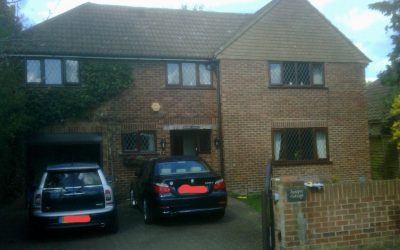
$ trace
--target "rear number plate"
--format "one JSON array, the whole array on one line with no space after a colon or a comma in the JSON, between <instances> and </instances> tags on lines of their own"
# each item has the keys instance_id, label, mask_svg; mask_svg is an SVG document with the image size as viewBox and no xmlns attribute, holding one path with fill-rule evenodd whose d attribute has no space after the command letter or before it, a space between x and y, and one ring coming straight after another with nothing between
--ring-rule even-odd
<instances>
[{"instance_id":1,"label":"rear number plate","mask_svg":"<svg viewBox=\"0 0 400 250\"><path fill-rule=\"evenodd\" d=\"M60 217L60 222L61 224L76 223L87 223L91 221L91 219L89 215L80 215L76 216L66 216Z\"/></svg>"},{"instance_id":2,"label":"rear number plate","mask_svg":"<svg viewBox=\"0 0 400 250\"><path fill-rule=\"evenodd\" d=\"M181 194L203 194L208 192L208 188L205 186L192 186L185 184L186 185L182 185L178 188L178 192Z\"/></svg>"}]
</instances>

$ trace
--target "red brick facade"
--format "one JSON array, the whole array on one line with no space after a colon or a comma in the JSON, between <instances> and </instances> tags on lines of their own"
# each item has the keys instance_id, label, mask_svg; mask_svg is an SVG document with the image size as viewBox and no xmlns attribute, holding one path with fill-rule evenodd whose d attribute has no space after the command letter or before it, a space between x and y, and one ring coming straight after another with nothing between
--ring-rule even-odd
<instances>
[{"instance_id":1,"label":"red brick facade","mask_svg":"<svg viewBox=\"0 0 400 250\"><path fill-rule=\"evenodd\" d=\"M156 131L156 144L157 150L156 155L170 155L170 132L165 126L174 125L188 126L193 125L206 125L211 128L211 153L198 155L207 162L218 172L220 167L218 151L213 144L214 139L217 138L217 102L216 81L210 89L173 89L166 87L166 62L132 62L134 82L130 88L97 110L93 112L93 121L81 123L72 122L64 125L47 129L51 133L102 133L102 150L103 166L107 174L114 173L117 179L117 191L121 199L127 198L130 183L134 180L134 170L123 165L123 156L130 156L123 153L121 138L121 134L139 131ZM161 107L160 112L154 112L150 106L155 102L159 103ZM165 139L167 143L166 149L163 153L160 146L161 139Z\"/></svg>"},{"instance_id":2,"label":"red brick facade","mask_svg":"<svg viewBox=\"0 0 400 250\"><path fill-rule=\"evenodd\" d=\"M228 189L237 192L247 192L260 191L263 187L266 161L272 159L272 144L271 131L275 128L291 128L324 127L328 129L330 164L293 166L274 166L274 176L293 175L311 179L324 179L357 180L361 176L370 176L366 104L363 94L364 65L329 63L325 64L325 75L326 89L270 89L268 82L267 61L229 60L220 61L223 145L224 145L225 175ZM220 171L219 152L212 143L218 137L217 96L217 79L214 74L213 89L170 89L166 87L166 62L132 62L134 81L133 86L116 98L94 112L94 122L68 124L58 128L53 128L48 132L98 132L103 135L102 152L104 168L108 174L114 173L117 178L117 187L121 197L126 197L130 182L134 179L134 171L123 165L121 134L136 131L151 130L156 132L158 154L170 155L170 131L164 126L173 125L210 125L212 129L211 140L211 154L201 155L216 171ZM158 112L152 111L151 104L158 101L162 109ZM161 139L165 139L167 143L166 151L161 153L160 144Z\"/></svg>"},{"instance_id":3,"label":"red brick facade","mask_svg":"<svg viewBox=\"0 0 400 250\"><path fill-rule=\"evenodd\" d=\"M246 192L259 191L263 186L266 162L272 158L272 129L281 128L293 128L324 127L328 129L329 153L330 164L318 165L274 166L274 176L293 175L311 179L324 179L357 180L361 176L370 177L367 113L366 102L363 94L364 74L364 66L360 64L325 63L325 88L321 89L273 89L269 87L268 65L266 61L232 60L222 60L220 65L221 69L221 80L223 133L225 156L225 169L228 188L240 192Z\"/></svg>"},{"instance_id":4,"label":"red brick facade","mask_svg":"<svg viewBox=\"0 0 400 250\"><path fill-rule=\"evenodd\" d=\"M302 183L290 183L276 182L275 187L280 196L279 201L275 203L274 210L275 217L276 249L362 249L397 249L399 243L400 227L400 198L399 193L400 183L397 179L388 181L377 181L362 183L347 183L327 185L321 190L306 190L306 202L289 202L286 195L287 189L296 186L304 187Z\"/></svg>"}]
</instances>

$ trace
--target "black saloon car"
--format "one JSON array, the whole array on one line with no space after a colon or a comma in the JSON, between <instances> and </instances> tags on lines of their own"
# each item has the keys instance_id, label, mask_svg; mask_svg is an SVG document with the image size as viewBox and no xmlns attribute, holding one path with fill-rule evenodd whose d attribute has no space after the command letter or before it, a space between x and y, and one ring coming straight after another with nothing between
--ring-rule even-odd
<instances>
[{"instance_id":1,"label":"black saloon car","mask_svg":"<svg viewBox=\"0 0 400 250\"><path fill-rule=\"evenodd\" d=\"M210 213L220 218L224 216L225 210L227 203L227 195L224 180L210 169L206 163L197 158L181 157L177 158L155 159L151 161L137 173L138 180L131 184L130 199L133 206L138 206L143 212L144 221L148 224L153 222L158 218L182 214L201 213Z\"/></svg>"},{"instance_id":2,"label":"black saloon car","mask_svg":"<svg viewBox=\"0 0 400 250\"><path fill-rule=\"evenodd\" d=\"M101 169L97 164L78 163L68 163L70 164L53 165L48 167L40 177L33 190L32 197L29 203L29 224L32 233L38 233L37 229L54 229L67 228L90 227L101 227L112 233L116 233L118 229L117 210L116 203L112 189L108 184Z\"/></svg>"}]
</instances>

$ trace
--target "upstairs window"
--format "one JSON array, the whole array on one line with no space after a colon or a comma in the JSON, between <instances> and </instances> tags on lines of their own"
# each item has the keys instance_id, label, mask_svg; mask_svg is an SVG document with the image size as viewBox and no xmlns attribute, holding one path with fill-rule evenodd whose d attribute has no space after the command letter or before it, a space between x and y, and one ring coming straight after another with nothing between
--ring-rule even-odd
<instances>
[{"instance_id":1,"label":"upstairs window","mask_svg":"<svg viewBox=\"0 0 400 250\"><path fill-rule=\"evenodd\" d=\"M288 129L275 129L273 132L273 145L274 149L273 156L276 163L288 163L293 162L304 163L326 161L328 160L328 153L327 128L290 128Z\"/></svg>"},{"instance_id":2,"label":"upstairs window","mask_svg":"<svg viewBox=\"0 0 400 250\"><path fill-rule=\"evenodd\" d=\"M212 76L209 64L185 62L186 63L167 63L167 86L174 87L212 87Z\"/></svg>"},{"instance_id":3,"label":"upstairs window","mask_svg":"<svg viewBox=\"0 0 400 250\"><path fill-rule=\"evenodd\" d=\"M324 86L324 69L322 63L293 62L270 62L269 65L270 85L276 87L280 86L297 87L320 87Z\"/></svg>"},{"instance_id":4,"label":"upstairs window","mask_svg":"<svg viewBox=\"0 0 400 250\"><path fill-rule=\"evenodd\" d=\"M26 62L26 83L29 84L59 85L66 84L79 84L79 62L76 60L47 59L27 59Z\"/></svg>"},{"instance_id":5,"label":"upstairs window","mask_svg":"<svg viewBox=\"0 0 400 250\"><path fill-rule=\"evenodd\" d=\"M147 153L156 152L156 139L155 132L153 131L141 131L137 132L124 134L122 136L122 141L123 151L126 152L130 152Z\"/></svg>"}]
</instances>

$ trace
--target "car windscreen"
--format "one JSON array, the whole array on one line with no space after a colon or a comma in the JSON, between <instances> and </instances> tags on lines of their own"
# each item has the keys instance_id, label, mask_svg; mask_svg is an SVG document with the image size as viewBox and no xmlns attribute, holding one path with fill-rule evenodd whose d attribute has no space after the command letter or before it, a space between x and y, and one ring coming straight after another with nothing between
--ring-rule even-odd
<instances>
[{"instance_id":1,"label":"car windscreen","mask_svg":"<svg viewBox=\"0 0 400 250\"><path fill-rule=\"evenodd\" d=\"M45 181L44 188L67 188L76 187L89 186L102 185L100 177L97 170L88 170L86 171L48 171L47 177Z\"/></svg>"},{"instance_id":2,"label":"car windscreen","mask_svg":"<svg viewBox=\"0 0 400 250\"><path fill-rule=\"evenodd\" d=\"M209 168L203 163L198 161L192 160L182 160L182 161L160 162L155 164L155 175L158 176L179 175L191 174L202 173L206 173L210 172Z\"/></svg>"}]
</instances>

